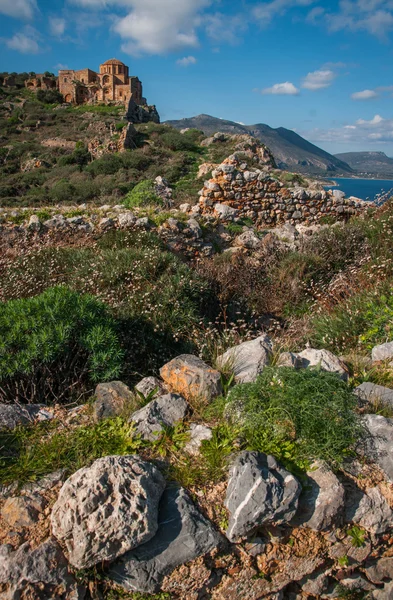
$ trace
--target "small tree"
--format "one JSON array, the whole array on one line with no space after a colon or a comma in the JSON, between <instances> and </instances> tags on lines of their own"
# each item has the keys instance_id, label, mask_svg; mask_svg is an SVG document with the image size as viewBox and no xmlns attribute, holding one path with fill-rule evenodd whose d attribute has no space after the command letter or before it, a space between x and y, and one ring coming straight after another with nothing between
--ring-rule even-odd
<instances>
[{"instance_id":1,"label":"small tree","mask_svg":"<svg viewBox=\"0 0 393 600\"><path fill-rule=\"evenodd\" d=\"M159 205L159 206L163 204L162 199L156 194L155 189L154 182L151 180L145 180L136 185L127 195L122 203L128 208L139 207L144 206L155 205Z\"/></svg>"}]
</instances>

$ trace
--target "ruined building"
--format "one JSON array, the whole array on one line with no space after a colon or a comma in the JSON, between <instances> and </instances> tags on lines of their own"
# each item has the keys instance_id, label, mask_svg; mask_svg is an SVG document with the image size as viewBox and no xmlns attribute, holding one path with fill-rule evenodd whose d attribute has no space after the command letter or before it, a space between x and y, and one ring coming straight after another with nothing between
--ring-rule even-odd
<instances>
[{"instance_id":1,"label":"ruined building","mask_svg":"<svg viewBox=\"0 0 393 600\"><path fill-rule=\"evenodd\" d=\"M118 102L127 105L131 97L137 105L144 106L148 105L142 94L142 84L138 78L134 76L129 77L129 67L117 59L111 59L102 64L98 73L89 69L85 69L77 71L71 70L59 70L58 87L60 92L63 96L66 103L81 104L92 102L106 103L111 102Z\"/></svg>"}]
</instances>

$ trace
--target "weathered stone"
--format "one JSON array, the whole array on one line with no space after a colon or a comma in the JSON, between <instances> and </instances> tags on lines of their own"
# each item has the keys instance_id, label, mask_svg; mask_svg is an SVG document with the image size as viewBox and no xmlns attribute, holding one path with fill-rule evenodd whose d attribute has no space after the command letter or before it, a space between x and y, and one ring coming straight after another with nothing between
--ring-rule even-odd
<instances>
[{"instance_id":1,"label":"weathered stone","mask_svg":"<svg viewBox=\"0 0 393 600\"><path fill-rule=\"evenodd\" d=\"M385 498L381 493L378 487L368 488L364 494L359 488L354 495L352 493L347 501L346 512L346 521L356 523L368 531L373 533L380 534L385 532L393 527L393 512Z\"/></svg>"},{"instance_id":2,"label":"weathered stone","mask_svg":"<svg viewBox=\"0 0 393 600\"><path fill-rule=\"evenodd\" d=\"M372 564L366 566L364 570L366 576L368 580L375 584L381 584L388 580L393 580L393 557L382 557Z\"/></svg>"},{"instance_id":3,"label":"weathered stone","mask_svg":"<svg viewBox=\"0 0 393 600\"><path fill-rule=\"evenodd\" d=\"M38 216L33 214L34 215L31 215L29 220L28 227L29 230L37 232L41 230L42 226L42 224Z\"/></svg>"},{"instance_id":4,"label":"weathered stone","mask_svg":"<svg viewBox=\"0 0 393 600\"><path fill-rule=\"evenodd\" d=\"M374 600L393 600L393 583L388 582L390 583L385 583L385 584L382 589L376 589L372 592L371 593L371 598Z\"/></svg>"},{"instance_id":5,"label":"weathered stone","mask_svg":"<svg viewBox=\"0 0 393 600\"><path fill-rule=\"evenodd\" d=\"M348 380L348 372L343 362L339 358L329 351L324 349L319 350L308 348L297 355L302 359L304 368L319 366L324 371L336 373L344 380Z\"/></svg>"},{"instance_id":6,"label":"weathered stone","mask_svg":"<svg viewBox=\"0 0 393 600\"><path fill-rule=\"evenodd\" d=\"M131 212L127 212L125 213L120 213L118 216L118 223L121 228L127 228L131 227L135 225L137 219L135 215Z\"/></svg>"},{"instance_id":7,"label":"weathered stone","mask_svg":"<svg viewBox=\"0 0 393 600\"><path fill-rule=\"evenodd\" d=\"M1 589L0 596L3 600L35 599L82 600L85 596L85 589L77 584L73 576L69 573L67 562L60 547L56 541L50 539L33 550L27 541L14 552L11 545L0 545L0 585Z\"/></svg>"},{"instance_id":8,"label":"weathered stone","mask_svg":"<svg viewBox=\"0 0 393 600\"><path fill-rule=\"evenodd\" d=\"M62 214L58 214L47 220L43 223L44 226L49 229L56 229L63 228L66 226L66 222L65 218Z\"/></svg>"},{"instance_id":9,"label":"weathered stone","mask_svg":"<svg viewBox=\"0 0 393 600\"><path fill-rule=\"evenodd\" d=\"M166 389L162 381L156 377L150 376L142 379L139 383L135 385L135 389L146 398L155 390L154 397L157 397L166 393Z\"/></svg>"},{"instance_id":10,"label":"weathered stone","mask_svg":"<svg viewBox=\"0 0 393 600\"><path fill-rule=\"evenodd\" d=\"M188 213L190 211L191 207L192 206L188 203L184 203L179 206L179 208L180 212L184 213Z\"/></svg>"},{"instance_id":11,"label":"weathered stone","mask_svg":"<svg viewBox=\"0 0 393 600\"><path fill-rule=\"evenodd\" d=\"M333 197L340 200L345 198L345 193L343 191L336 189L334 189L332 193L333 193Z\"/></svg>"},{"instance_id":12,"label":"weathered stone","mask_svg":"<svg viewBox=\"0 0 393 600\"><path fill-rule=\"evenodd\" d=\"M362 417L362 422L366 429L367 434L364 439L360 449L369 458L377 464L384 473L389 482L393 482L393 419L388 419L380 415L369 414Z\"/></svg>"},{"instance_id":13,"label":"weathered stone","mask_svg":"<svg viewBox=\"0 0 393 600\"><path fill-rule=\"evenodd\" d=\"M189 219L186 224L189 231L194 238L198 239L202 238L202 230L197 220L195 219Z\"/></svg>"},{"instance_id":14,"label":"weathered stone","mask_svg":"<svg viewBox=\"0 0 393 600\"><path fill-rule=\"evenodd\" d=\"M174 359L165 365L160 370L161 377L171 390L180 394L187 399L200 398L204 399L208 401L222 393L221 377L219 372L209 366L196 356L184 354Z\"/></svg>"},{"instance_id":15,"label":"weathered stone","mask_svg":"<svg viewBox=\"0 0 393 600\"><path fill-rule=\"evenodd\" d=\"M233 218L236 218L238 214L237 210L227 205L219 203L217 203L214 207L215 212L219 215L220 219L224 221L231 221L235 219Z\"/></svg>"},{"instance_id":16,"label":"weathered stone","mask_svg":"<svg viewBox=\"0 0 393 600\"><path fill-rule=\"evenodd\" d=\"M301 358L297 354L290 352L284 352L279 355L276 365L278 367L289 367L297 369L303 368L303 362Z\"/></svg>"},{"instance_id":17,"label":"weathered stone","mask_svg":"<svg viewBox=\"0 0 393 600\"><path fill-rule=\"evenodd\" d=\"M287 471L271 456L261 453L244 451L240 453L235 460L230 470L228 486L226 495L225 504L229 512L229 522L226 534L229 540L234 542L255 532L260 526L272 523L278 524L289 522L296 512L301 486L294 476Z\"/></svg>"},{"instance_id":18,"label":"weathered stone","mask_svg":"<svg viewBox=\"0 0 393 600\"><path fill-rule=\"evenodd\" d=\"M256 234L252 230L248 230L236 237L234 241L235 245L249 249L255 249L259 247L261 241Z\"/></svg>"},{"instance_id":19,"label":"weathered stone","mask_svg":"<svg viewBox=\"0 0 393 600\"><path fill-rule=\"evenodd\" d=\"M1 511L2 518L12 527L29 527L38 521L39 515L43 510L46 503L42 496L38 494L33 494L29 496L23 496L11 497L6 500Z\"/></svg>"},{"instance_id":20,"label":"weathered stone","mask_svg":"<svg viewBox=\"0 0 393 600\"><path fill-rule=\"evenodd\" d=\"M109 576L117 583L128 590L149 593L159 592L163 578L177 567L209 552L220 544L222 537L213 528L211 524L199 511L192 502L187 492L182 488L167 488L162 497L159 510L159 527L156 535L148 542L121 557L109 570Z\"/></svg>"},{"instance_id":21,"label":"weathered stone","mask_svg":"<svg viewBox=\"0 0 393 600\"><path fill-rule=\"evenodd\" d=\"M103 561L112 561L119 556L152 538L157 530L158 503L165 486L165 480L157 468L135 456L110 456L96 460L90 467L82 468L71 476L64 484L51 514L52 531L57 538L65 543L71 564L79 569L87 568Z\"/></svg>"},{"instance_id":22,"label":"weathered stone","mask_svg":"<svg viewBox=\"0 0 393 600\"><path fill-rule=\"evenodd\" d=\"M33 404L24 406L15 404L10 405L8 404L0 404L0 430L5 429L14 429L20 425L29 425L37 421L41 421L53 419L54 417L53 413L48 410L44 405L35 405Z\"/></svg>"},{"instance_id":23,"label":"weathered stone","mask_svg":"<svg viewBox=\"0 0 393 600\"><path fill-rule=\"evenodd\" d=\"M393 342L390 342L379 345L372 348L372 359L374 362L386 360L393 358Z\"/></svg>"},{"instance_id":24,"label":"weathered stone","mask_svg":"<svg viewBox=\"0 0 393 600\"><path fill-rule=\"evenodd\" d=\"M328 529L334 525L339 523L342 518L343 514L345 495L344 488L335 475L323 461L316 461L307 473L307 480L302 494L299 499L299 509L292 522L298 526L307 527L319 531L323 531Z\"/></svg>"},{"instance_id":25,"label":"weathered stone","mask_svg":"<svg viewBox=\"0 0 393 600\"><path fill-rule=\"evenodd\" d=\"M213 433L211 428L201 424L192 423L190 426L190 439L184 447L184 451L192 455L198 455L203 441L208 440L212 438Z\"/></svg>"},{"instance_id":26,"label":"weathered stone","mask_svg":"<svg viewBox=\"0 0 393 600\"><path fill-rule=\"evenodd\" d=\"M272 355L272 341L270 337L265 334L255 339L231 348L222 355L217 358L217 364L221 367L225 367L231 370L234 374L236 382L243 383L250 382L254 382L258 376L269 363Z\"/></svg>"},{"instance_id":27,"label":"weathered stone","mask_svg":"<svg viewBox=\"0 0 393 600\"><path fill-rule=\"evenodd\" d=\"M187 403L183 397L177 394L168 394L154 399L141 409L132 414L129 420L136 424L135 430L137 434L141 435L142 439L153 441L159 436L162 431L164 426L172 426L185 418L189 408Z\"/></svg>"},{"instance_id":28,"label":"weathered stone","mask_svg":"<svg viewBox=\"0 0 393 600\"><path fill-rule=\"evenodd\" d=\"M139 228L148 230L151 227L150 222L148 217L140 217L142 218L138 218L135 223L135 226Z\"/></svg>"},{"instance_id":29,"label":"weathered stone","mask_svg":"<svg viewBox=\"0 0 393 600\"><path fill-rule=\"evenodd\" d=\"M114 228L115 227L115 223L114 219L107 217L103 218L99 221L99 226L101 230L106 231Z\"/></svg>"},{"instance_id":30,"label":"weathered stone","mask_svg":"<svg viewBox=\"0 0 393 600\"><path fill-rule=\"evenodd\" d=\"M320 597L323 592L328 588L329 578L322 568L322 570L317 570L316 572L306 576L306 577L298 582L301 588L303 593L310 595L314 597Z\"/></svg>"},{"instance_id":31,"label":"weathered stone","mask_svg":"<svg viewBox=\"0 0 393 600\"><path fill-rule=\"evenodd\" d=\"M375 403L380 403L391 406L393 407L393 389L388 388L368 382L364 382L356 388L354 390L354 394L357 395L362 405L365 405Z\"/></svg>"},{"instance_id":32,"label":"weathered stone","mask_svg":"<svg viewBox=\"0 0 393 600\"><path fill-rule=\"evenodd\" d=\"M120 381L111 382L98 384L95 391L96 400L93 405L94 417L96 421L121 414L127 406L132 404L134 397L129 387Z\"/></svg>"}]
</instances>

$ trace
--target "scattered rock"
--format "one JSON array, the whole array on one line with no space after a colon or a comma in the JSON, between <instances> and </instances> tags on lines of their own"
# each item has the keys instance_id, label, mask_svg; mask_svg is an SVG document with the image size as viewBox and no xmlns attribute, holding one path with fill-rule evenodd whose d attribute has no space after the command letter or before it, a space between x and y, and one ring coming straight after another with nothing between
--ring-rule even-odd
<instances>
[{"instance_id":1,"label":"scattered rock","mask_svg":"<svg viewBox=\"0 0 393 600\"><path fill-rule=\"evenodd\" d=\"M232 221L236 218L238 214L237 210L227 205L219 203L217 203L214 207L215 212L216 212L222 221Z\"/></svg>"},{"instance_id":2,"label":"scattered rock","mask_svg":"<svg viewBox=\"0 0 393 600\"><path fill-rule=\"evenodd\" d=\"M185 418L189 408L187 403L183 397L177 394L168 394L154 399L141 409L132 414L130 420L136 424L136 433L141 435L142 439L153 441L159 436L164 426L172 426Z\"/></svg>"},{"instance_id":3,"label":"scattered rock","mask_svg":"<svg viewBox=\"0 0 393 600\"><path fill-rule=\"evenodd\" d=\"M159 525L157 533L150 541L123 556L110 568L109 575L113 580L127 590L148 593L158 592L165 576L174 570L177 566L188 562L210 551L219 545L222 538L213 528L211 524L199 511L192 502L187 492L182 488L167 488L162 497L159 510Z\"/></svg>"},{"instance_id":4,"label":"scattered rock","mask_svg":"<svg viewBox=\"0 0 393 600\"><path fill-rule=\"evenodd\" d=\"M379 345L372 348L372 360L375 362L391 359L393 358L393 342L390 342Z\"/></svg>"},{"instance_id":5,"label":"scattered rock","mask_svg":"<svg viewBox=\"0 0 393 600\"><path fill-rule=\"evenodd\" d=\"M164 395L167 391L162 381L156 377L150 376L141 380L134 388L139 392L146 398L155 390L154 398L162 395Z\"/></svg>"},{"instance_id":6,"label":"scattered rock","mask_svg":"<svg viewBox=\"0 0 393 600\"><path fill-rule=\"evenodd\" d=\"M375 402L379 402L383 404L388 405L393 407L393 389L388 388L368 382L364 382L356 388L354 390L355 395L357 395L362 405L371 404Z\"/></svg>"},{"instance_id":7,"label":"scattered rock","mask_svg":"<svg viewBox=\"0 0 393 600\"><path fill-rule=\"evenodd\" d=\"M393 579L393 557L381 557L374 563L365 567L364 571L366 576L368 580L375 584L380 584L384 583L384 581Z\"/></svg>"},{"instance_id":8,"label":"scattered rock","mask_svg":"<svg viewBox=\"0 0 393 600\"><path fill-rule=\"evenodd\" d=\"M384 417L380 415L368 414L361 418L368 434L363 441L360 449L367 456L377 464L384 473L389 482L393 482L393 420Z\"/></svg>"},{"instance_id":9,"label":"scattered rock","mask_svg":"<svg viewBox=\"0 0 393 600\"><path fill-rule=\"evenodd\" d=\"M298 526L307 527L319 531L324 531L328 529L339 522L343 512L345 500L345 491L343 486L328 466L322 461L316 461L307 473L307 481L305 484L303 492L299 499L299 508L297 513L292 522Z\"/></svg>"},{"instance_id":10,"label":"scattered rock","mask_svg":"<svg viewBox=\"0 0 393 600\"><path fill-rule=\"evenodd\" d=\"M381 493L378 487L368 488L364 494L359 488L354 494L350 494L346 509L346 521L355 523L367 530L376 534L380 534L385 532L393 527L393 512L384 496Z\"/></svg>"},{"instance_id":11,"label":"scattered rock","mask_svg":"<svg viewBox=\"0 0 393 600\"><path fill-rule=\"evenodd\" d=\"M186 224L187 226L187 230L191 235L193 237L197 239L201 239L203 235L202 230L197 220L195 219L189 219Z\"/></svg>"},{"instance_id":12,"label":"scattered rock","mask_svg":"<svg viewBox=\"0 0 393 600\"><path fill-rule=\"evenodd\" d=\"M190 439L184 447L184 451L192 455L198 455L203 441L211 439L213 434L211 428L201 424L192 423L189 431L190 435Z\"/></svg>"},{"instance_id":13,"label":"scattered rock","mask_svg":"<svg viewBox=\"0 0 393 600\"><path fill-rule=\"evenodd\" d=\"M319 366L324 371L336 373L344 380L348 380L348 372L343 362L339 358L329 351L324 349L318 350L309 348L298 354L298 357L302 358L304 368Z\"/></svg>"},{"instance_id":14,"label":"scattered rock","mask_svg":"<svg viewBox=\"0 0 393 600\"><path fill-rule=\"evenodd\" d=\"M234 243L236 246L243 247L247 249L257 249L260 244L260 240L253 230L248 230L241 234L235 238Z\"/></svg>"},{"instance_id":15,"label":"scattered rock","mask_svg":"<svg viewBox=\"0 0 393 600\"><path fill-rule=\"evenodd\" d=\"M341 585L349 590L360 593L360 591L369 592L375 589L375 585L374 585L361 575L357 573L353 573L355 574L348 575L344 578L339 581Z\"/></svg>"},{"instance_id":16,"label":"scattered rock","mask_svg":"<svg viewBox=\"0 0 393 600\"><path fill-rule=\"evenodd\" d=\"M32 404L23 406L16 404L8 405L10 404L0 404L0 430L5 429L14 429L20 425L29 425L37 421L49 420L54 418L53 412L48 411L44 405L36 405Z\"/></svg>"},{"instance_id":17,"label":"scattered rock","mask_svg":"<svg viewBox=\"0 0 393 600\"><path fill-rule=\"evenodd\" d=\"M134 401L134 396L128 386L120 381L115 381L111 382L98 384L95 391L96 400L93 405L94 417L96 421L121 414L127 405L131 406Z\"/></svg>"},{"instance_id":18,"label":"scattered rock","mask_svg":"<svg viewBox=\"0 0 393 600\"><path fill-rule=\"evenodd\" d=\"M190 211L191 207L192 206L188 203L184 203L179 206L179 211L183 213L188 213Z\"/></svg>"},{"instance_id":19,"label":"scattered rock","mask_svg":"<svg viewBox=\"0 0 393 600\"><path fill-rule=\"evenodd\" d=\"M118 223L120 228L124 228L125 229L134 226L137 220L136 216L131 212L127 212L125 213L120 213L118 216Z\"/></svg>"},{"instance_id":20,"label":"scattered rock","mask_svg":"<svg viewBox=\"0 0 393 600\"><path fill-rule=\"evenodd\" d=\"M58 229L63 228L66 226L66 222L65 218L62 214L58 214L56 215L55 215L51 218L45 221L43 224L46 228L51 229Z\"/></svg>"},{"instance_id":21,"label":"scattered rock","mask_svg":"<svg viewBox=\"0 0 393 600\"><path fill-rule=\"evenodd\" d=\"M162 367L160 371L160 375L169 388L185 397L187 400L191 399L200 398L208 401L222 393L222 386L220 373L209 366L199 358L195 356L184 354L174 359Z\"/></svg>"},{"instance_id":22,"label":"scattered rock","mask_svg":"<svg viewBox=\"0 0 393 600\"><path fill-rule=\"evenodd\" d=\"M42 224L38 216L33 214L34 215L31 215L29 220L28 227L29 230L36 232L40 231L42 227Z\"/></svg>"},{"instance_id":23,"label":"scattered rock","mask_svg":"<svg viewBox=\"0 0 393 600\"><path fill-rule=\"evenodd\" d=\"M391 583L386 583L383 587L382 589L378 589L374 590L371 594L371 598L374 600L393 600L393 582Z\"/></svg>"},{"instance_id":24,"label":"scattered rock","mask_svg":"<svg viewBox=\"0 0 393 600\"><path fill-rule=\"evenodd\" d=\"M112 561L119 556L152 538L157 530L158 503L165 487L165 480L157 468L135 456L110 456L96 460L90 467L82 468L71 476L64 484L51 514L52 531L56 538L65 543L71 564L78 569L88 568L102 561Z\"/></svg>"},{"instance_id":25,"label":"scattered rock","mask_svg":"<svg viewBox=\"0 0 393 600\"><path fill-rule=\"evenodd\" d=\"M2 518L6 521L9 526L18 528L25 527L29 527L38 521L39 514L42 512L45 507L46 503L42 496L38 494L33 494L29 496L23 496L11 497L6 500L1 511Z\"/></svg>"},{"instance_id":26,"label":"scattered rock","mask_svg":"<svg viewBox=\"0 0 393 600\"><path fill-rule=\"evenodd\" d=\"M280 354L277 363L276 367L289 367L297 369L303 368L303 362L301 358L297 354L290 352L285 352Z\"/></svg>"},{"instance_id":27,"label":"scattered rock","mask_svg":"<svg viewBox=\"0 0 393 600\"><path fill-rule=\"evenodd\" d=\"M148 230L151 227L150 222L148 217L141 217L143 218L138 218L135 223L135 226L139 228Z\"/></svg>"},{"instance_id":28,"label":"scattered rock","mask_svg":"<svg viewBox=\"0 0 393 600\"><path fill-rule=\"evenodd\" d=\"M14 551L10 545L0 545L0 574L1 596L4 600L35 599L55 598L59 600L82 600L85 596L85 591L83 587L78 585L68 570L68 564L59 545L51 538L33 550L27 542Z\"/></svg>"},{"instance_id":29,"label":"scattered rock","mask_svg":"<svg viewBox=\"0 0 393 600\"><path fill-rule=\"evenodd\" d=\"M272 342L268 335L263 335L255 339L231 348L222 355L217 358L217 364L221 367L228 367L234 374L236 382L243 383L254 382L258 376L269 363L272 355Z\"/></svg>"},{"instance_id":30,"label":"scattered rock","mask_svg":"<svg viewBox=\"0 0 393 600\"><path fill-rule=\"evenodd\" d=\"M115 227L115 223L114 219L107 217L106 218L102 218L99 222L99 226L102 231L107 231L114 228Z\"/></svg>"},{"instance_id":31,"label":"scattered rock","mask_svg":"<svg viewBox=\"0 0 393 600\"><path fill-rule=\"evenodd\" d=\"M229 522L226 534L229 540L234 542L255 532L260 526L272 523L278 524L290 521L297 509L301 487L295 477L286 470L271 456L261 453L244 451L240 453L235 460L230 470L228 486L226 495L225 504L229 512Z\"/></svg>"}]
</instances>

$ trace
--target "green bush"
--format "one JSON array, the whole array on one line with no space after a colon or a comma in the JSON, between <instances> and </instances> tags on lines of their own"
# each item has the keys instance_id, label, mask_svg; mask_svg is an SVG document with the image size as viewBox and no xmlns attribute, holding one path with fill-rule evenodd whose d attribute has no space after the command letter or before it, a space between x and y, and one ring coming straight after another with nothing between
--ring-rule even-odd
<instances>
[{"instance_id":1,"label":"green bush","mask_svg":"<svg viewBox=\"0 0 393 600\"><path fill-rule=\"evenodd\" d=\"M159 206L163 204L161 199L155 192L155 188L153 180L145 180L136 185L127 195L122 203L128 208L139 207L153 205L157 205Z\"/></svg>"},{"instance_id":2,"label":"green bush","mask_svg":"<svg viewBox=\"0 0 393 600\"><path fill-rule=\"evenodd\" d=\"M0 402L37 402L58 401L73 395L73 387L78 386L78 393L91 390L94 383L113 379L119 375L122 364L122 354L115 323L105 306L93 297L76 293L65 287L56 287L48 289L38 296L32 298L13 300L0 304L0 393Z\"/></svg>"},{"instance_id":3,"label":"green bush","mask_svg":"<svg viewBox=\"0 0 393 600\"><path fill-rule=\"evenodd\" d=\"M59 91L55 89L51 90L44 90L40 89L37 93L37 99L41 102L45 104L60 104L64 102L64 99L62 95Z\"/></svg>"},{"instance_id":4,"label":"green bush","mask_svg":"<svg viewBox=\"0 0 393 600\"><path fill-rule=\"evenodd\" d=\"M355 410L356 399L348 385L334 374L315 369L296 370L289 368L275 368L269 367L264 370L255 383L236 385L229 395L228 412L240 427L250 447L255 450L272 454L285 464L304 468L311 459L323 459L333 465L340 464L345 456L351 453L362 432Z\"/></svg>"}]
</instances>

